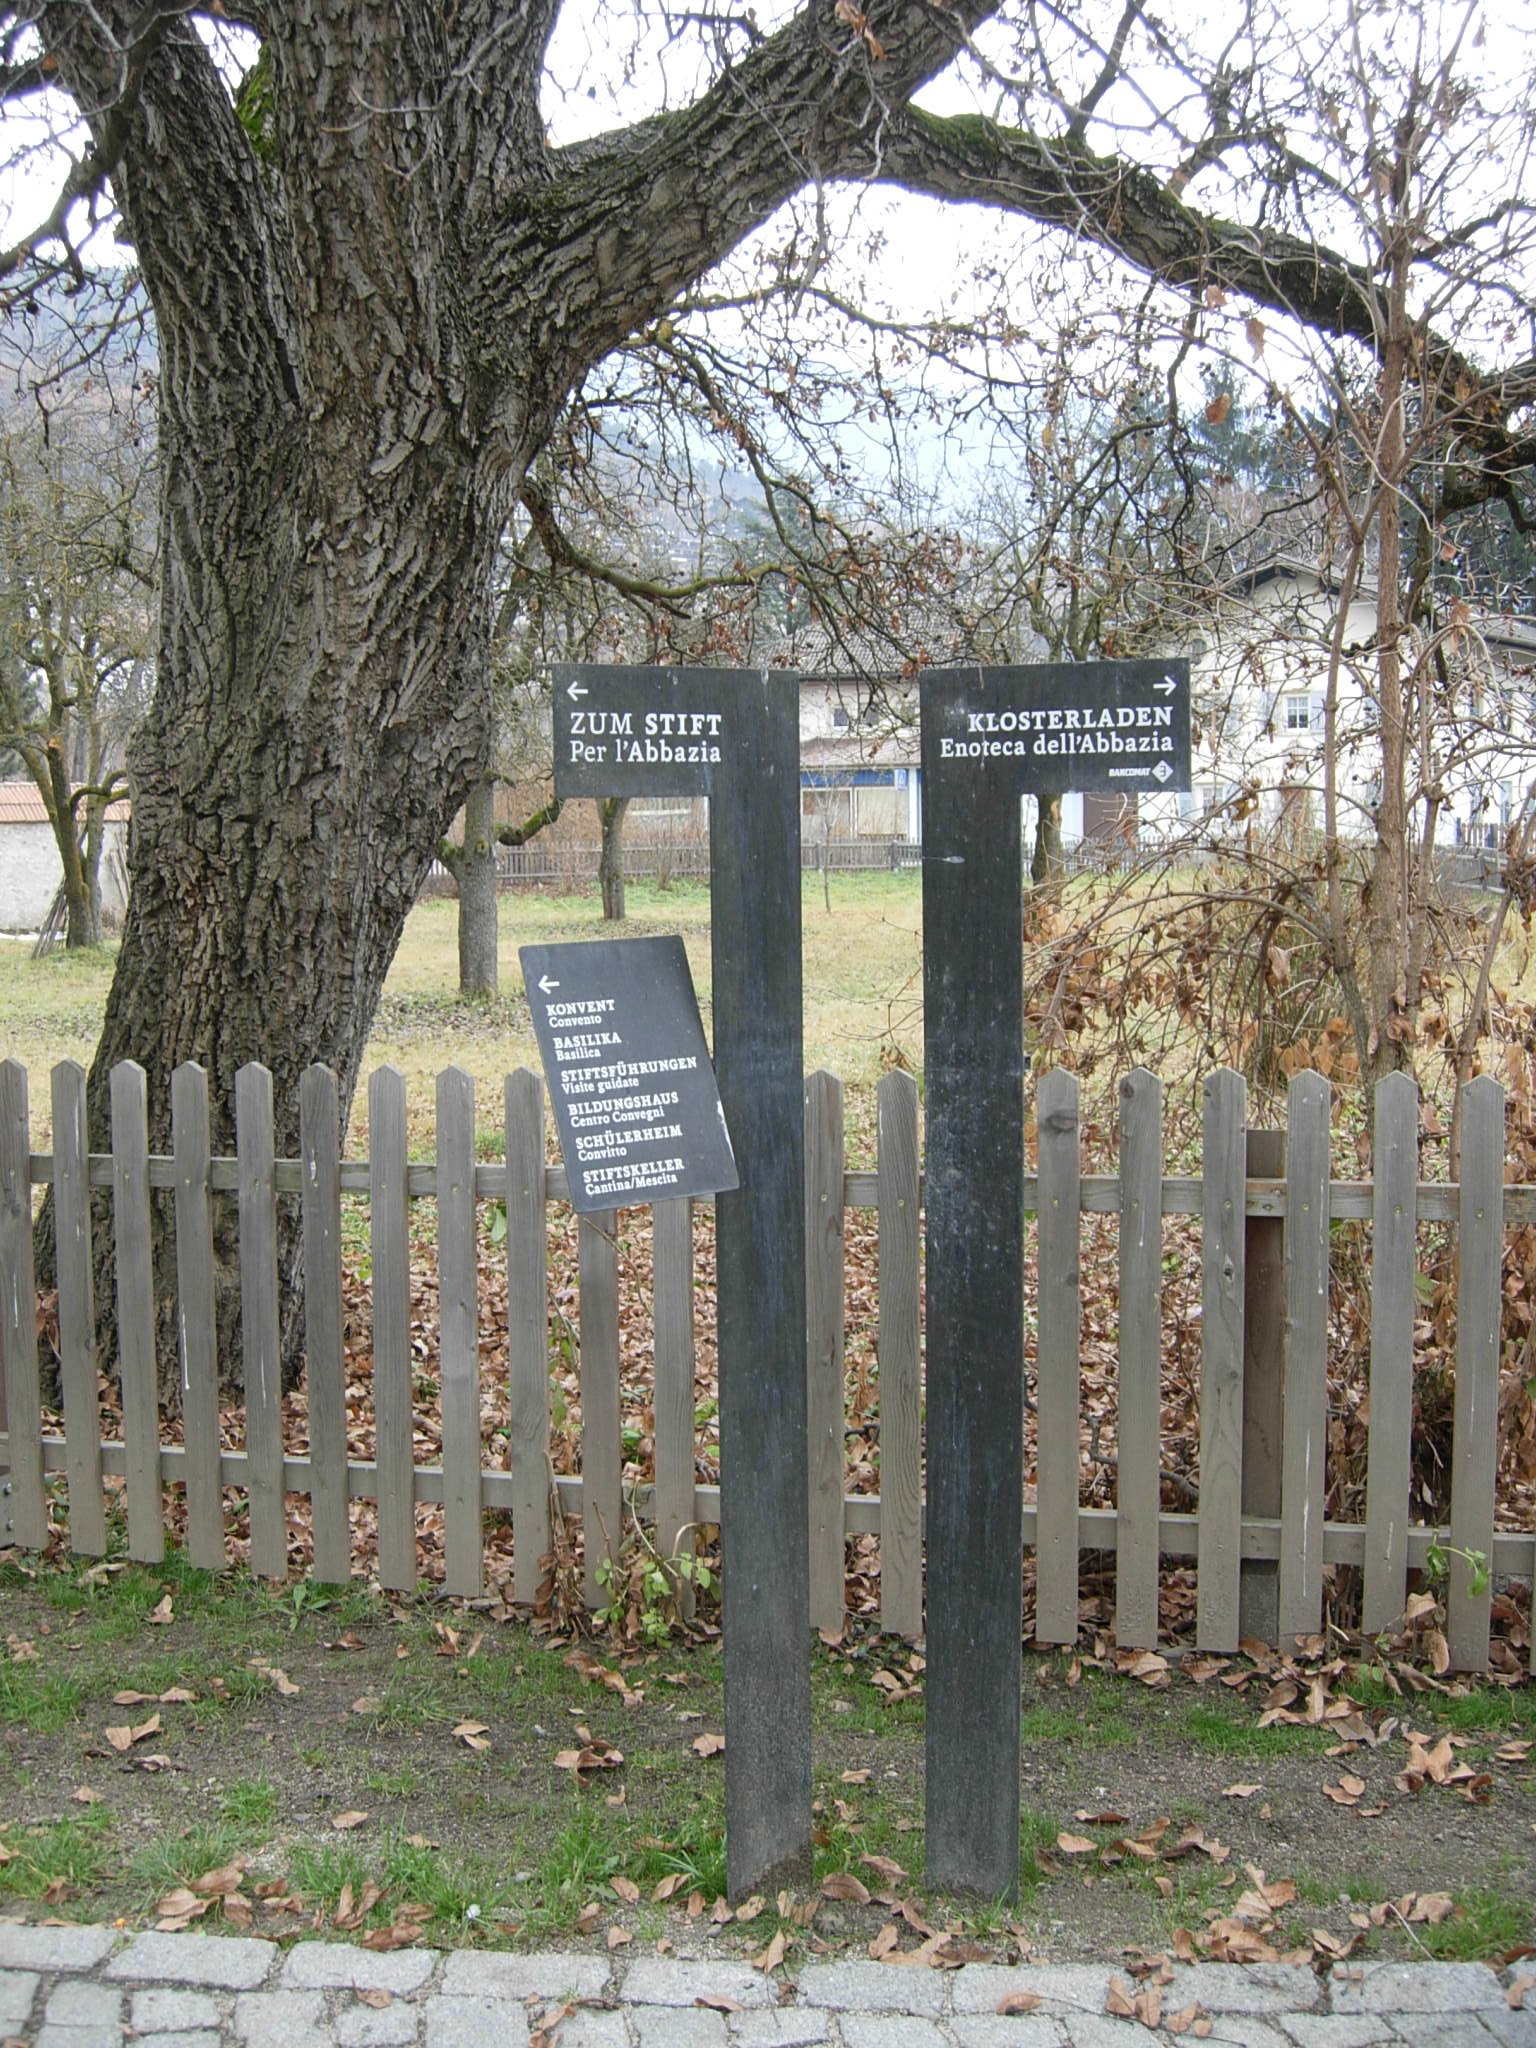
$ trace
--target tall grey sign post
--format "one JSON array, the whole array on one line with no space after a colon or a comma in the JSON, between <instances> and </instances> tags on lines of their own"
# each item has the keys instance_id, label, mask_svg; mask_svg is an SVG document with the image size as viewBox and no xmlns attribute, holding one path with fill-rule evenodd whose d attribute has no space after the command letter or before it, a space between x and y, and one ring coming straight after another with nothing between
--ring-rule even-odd
<instances>
[{"instance_id":1,"label":"tall grey sign post","mask_svg":"<svg viewBox=\"0 0 1536 2048\"><path fill-rule=\"evenodd\" d=\"M728 1887L731 1897L809 1882L811 1872L810 1638L805 1330L803 1071L798 683L785 673L557 665L554 677L555 789L564 796L702 795L709 798L714 1064L741 1185L716 1202Z\"/></svg>"},{"instance_id":2,"label":"tall grey sign post","mask_svg":"<svg viewBox=\"0 0 1536 2048\"><path fill-rule=\"evenodd\" d=\"M1133 794L1189 788L1188 664L1181 661L980 668L931 673L920 678L923 838L927 1275L927 1564L926 1865L929 1881L1000 1897L1018 1884L1023 1446L1023 1036L1020 796L1106 789Z\"/></svg>"}]
</instances>

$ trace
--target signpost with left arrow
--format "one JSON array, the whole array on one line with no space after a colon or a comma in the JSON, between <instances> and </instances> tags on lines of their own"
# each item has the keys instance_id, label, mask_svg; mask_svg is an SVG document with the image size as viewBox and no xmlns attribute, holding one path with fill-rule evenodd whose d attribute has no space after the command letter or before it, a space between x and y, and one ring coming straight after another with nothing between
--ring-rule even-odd
<instances>
[{"instance_id":1,"label":"signpost with left arrow","mask_svg":"<svg viewBox=\"0 0 1536 2048\"><path fill-rule=\"evenodd\" d=\"M732 1897L808 1884L811 1874L810 1624L805 1346L804 1149L798 680L784 672L556 665L554 680L555 790L560 797L705 796L709 801L714 1069L732 1166L715 1161L719 1373L728 1889ZM585 1012L556 1035L603 1089L625 1077L595 1071L627 1063L644 1013L629 1004L629 1027L602 1023L608 1012ZM651 1158L638 1114L622 1121L634 1144L587 1147L598 1174L593 1199L654 1199L642 1186ZM682 1094L674 1067L661 1086L624 1091L632 1096ZM653 1155L687 1164L686 1148L676 1143ZM561 973L545 963L531 977L532 987ZM688 1058L687 1048L659 1051L656 1059ZM618 1128L611 1121L582 1127L586 1135Z\"/></svg>"}]
</instances>

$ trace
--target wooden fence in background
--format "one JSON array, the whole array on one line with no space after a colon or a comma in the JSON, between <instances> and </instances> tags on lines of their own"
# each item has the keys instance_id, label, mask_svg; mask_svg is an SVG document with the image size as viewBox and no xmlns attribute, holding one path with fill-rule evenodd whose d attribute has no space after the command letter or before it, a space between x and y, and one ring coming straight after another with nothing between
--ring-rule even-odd
<instances>
[{"instance_id":1,"label":"wooden fence in background","mask_svg":"<svg viewBox=\"0 0 1536 2048\"><path fill-rule=\"evenodd\" d=\"M404 1590L418 1581L416 1503L441 1503L448 1590L482 1592L484 1512L511 1515L515 1598L533 1599L550 1544L552 1503L584 1517L586 1596L600 1604L599 1562L620 1541L626 1508L650 1521L662 1553L719 1515L719 1488L696 1482L694 1250L689 1203L659 1203L653 1210L654 1481L625 1494L616 1219L583 1218L579 1227L581 1475L551 1472L548 1207L566 1198L564 1169L546 1161L542 1081L522 1070L505 1081L503 1164L477 1162L474 1084L457 1069L437 1079L435 1163L408 1159L405 1082L392 1068L370 1077L368 1161L342 1157L335 1076L317 1066L302 1078L299 1158L275 1157L271 1076L254 1064L236 1078L237 1155L211 1157L206 1076L190 1064L173 1077L173 1152L150 1156L144 1072L127 1062L112 1074L110 1151L91 1151L82 1068L66 1061L51 1073L53 1154L31 1153L26 1070L6 1061L0 1075L0 1470L9 1469L0 1540L36 1550L49 1540L49 1490L63 1474L71 1549L98 1555L108 1542L103 1478L121 1478L130 1555L162 1556L167 1485L185 1488L187 1551L199 1567L227 1563L224 1488L245 1492L253 1569L277 1578L288 1571L286 1493L309 1496L315 1577L340 1582L352 1572L349 1502L375 1500L380 1582ZM1281 1173L1274 1138L1248 1131L1244 1080L1226 1069L1206 1079L1201 1174L1166 1174L1161 1082L1142 1070L1121 1082L1118 1175L1083 1174L1076 1078L1056 1071L1039 1080L1039 1151L1025 1206L1038 1217L1036 1499L1025 1507L1025 1542L1035 1550L1037 1639L1075 1640L1081 1554L1115 1553L1115 1631L1122 1646L1157 1642L1159 1560L1195 1562L1199 1647L1230 1651L1244 1628L1245 1575L1268 1569L1274 1626L1282 1640L1322 1626L1325 1567L1359 1567L1366 1629L1390 1627L1436 1539L1451 1547L1447 1639L1456 1666L1488 1661L1491 1590L1468 1560L1481 1552L1497 1579L1536 1577L1536 1534L1495 1526L1503 1232L1536 1221L1536 1187L1504 1185L1503 1090L1489 1077L1467 1089L1459 1186L1418 1181L1418 1096L1402 1075L1377 1090L1374 1182L1330 1177L1330 1084L1309 1072L1291 1082ZM806 1084L810 1543L813 1622L841 1625L847 1536L878 1534L882 1624L910 1636L922 1631L921 1185L916 1084L895 1072L879 1084L877 1170L846 1170L840 1083L818 1072ZM1417 1229L1422 1221L1456 1227L1459 1278L1450 1528L1414 1524L1410 1484ZM1372 1225L1368 1474L1363 1522L1325 1520L1330 1229L1342 1218ZM1171 1513L1160 1503L1164 1216L1199 1217L1202 1250L1199 1510ZM1117 1504L1082 1506L1079 1234L1085 1214L1118 1217ZM858 1207L878 1212L879 1494L845 1492L845 1217ZM368 1197L376 1450L372 1463L349 1458L343 1392L342 1197ZM477 1203L505 1203L509 1375L506 1465L488 1466L482 1444ZM410 1202L436 1198L442 1459L415 1462ZM308 1454L285 1453L281 1422L278 1202L299 1202L304 1244ZM215 1318L214 1202L234 1198L246 1389L244 1449L220 1449ZM184 1443L162 1443L150 1246L155 1190L173 1207ZM57 1317L63 1436L42 1433L34 1316L33 1189L53 1186L59 1247ZM122 1441L102 1442L92 1295L93 1193L109 1191L116 1260Z\"/></svg>"}]
</instances>

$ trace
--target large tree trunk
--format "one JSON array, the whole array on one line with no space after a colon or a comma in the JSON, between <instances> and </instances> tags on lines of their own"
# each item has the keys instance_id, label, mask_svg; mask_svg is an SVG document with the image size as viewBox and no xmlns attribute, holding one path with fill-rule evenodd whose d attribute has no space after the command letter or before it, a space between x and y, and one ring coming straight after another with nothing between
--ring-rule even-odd
<instances>
[{"instance_id":1,"label":"large tree trunk","mask_svg":"<svg viewBox=\"0 0 1536 2048\"><path fill-rule=\"evenodd\" d=\"M460 995L473 999L493 997L499 992L498 907L493 780L484 777L472 786L465 806L463 843L453 870L458 888L458 954Z\"/></svg>"},{"instance_id":2,"label":"large tree trunk","mask_svg":"<svg viewBox=\"0 0 1536 2048\"><path fill-rule=\"evenodd\" d=\"M367 445L308 462L296 433L251 457L239 483L210 501L203 448L168 402L161 431L168 514L162 662L155 704L132 749L136 801L129 856L131 898L88 1096L92 1146L106 1149L111 1065L134 1058L148 1069L151 1150L170 1150L170 1071L187 1060L209 1071L214 1152L234 1151L234 1076L246 1062L262 1062L273 1074L278 1156L296 1153L299 1075L316 1058L336 1069L346 1117L386 970L441 833L487 753L487 633L491 552L506 509L503 491L487 494L470 463L435 457L374 480ZM156 1249L162 1380L170 1398L176 1382L174 1247L162 1213ZM287 1359L295 1368L299 1325L297 1205L280 1205ZM231 1384L240 1378L231 1217L222 1237L220 1365ZM98 1308L108 1369L115 1349L110 1232L97 1233ZM45 1217L38 1249L51 1269L51 1216Z\"/></svg>"}]
</instances>

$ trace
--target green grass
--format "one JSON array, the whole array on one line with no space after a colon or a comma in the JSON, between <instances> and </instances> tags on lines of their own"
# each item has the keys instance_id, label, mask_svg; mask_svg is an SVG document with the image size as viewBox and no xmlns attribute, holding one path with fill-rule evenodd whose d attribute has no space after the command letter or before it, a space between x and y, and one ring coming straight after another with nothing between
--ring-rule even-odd
<instances>
[{"instance_id":1,"label":"green grass","mask_svg":"<svg viewBox=\"0 0 1536 2048\"><path fill-rule=\"evenodd\" d=\"M53 1734L71 1725L79 1717L88 1689L78 1673L63 1673L49 1665L20 1662L0 1662L0 1725L22 1726L41 1734Z\"/></svg>"},{"instance_id":2,"label":"green grass","mask_svg":"<svg viewBox=\"0 0 1536 2048\"><path fill-rule=\"evenodd\" d=\"M684 1879L683 1892L699 1890L709 1901L724 1895L726 1888L726 1855L722 1799L717 1795L693 1814L670 1840L649 1839L632 1853L623 1871L640 1886L643 1894L670 1876L679 1875Z\"/></svg>"},{"instance_id":3,"label":"green grass","mask_svg":"<svg viewBox=\"0 0 1536 2048\"><path fill-rule=\"evenodd\" d=\"M262 1843L269 1835L278 1815L279 1799L276 1787L267 1778L260 1777L238 1782L227 1787L220 1802L220 1815L226 1825L245 1842Z\"/></svg>"},{"instance_id":4,"label":"green grass","mask_svg":"<svg viewBox=\"0 0 1536 2048\"><path fill-rule=\"evenodd\" d=\"M1262 1761L1269 1758L1323 1750L1334 1738L1324 1727L1278 1723L1260 1728L1250 1709L1230 1709L1207 1702L1192 1702L1183 1708L1183 1723L1192 1746L1201 1753L1239 1760Z\"/></svg>"},{"instance_id":5,"label":"green grass","mask_svg":"<svg viewBox=\"0 0 1536 2048\"><path fill-rule=\"evenodd\" d=\"M356 1894L369 1879L371 1859L360 1844L352 1841L335 1842L297 1844L289 1854L286 1876L292 1890L332 1910L346 1884L351 1884Z\"/></svg>"},{"instance_id":6,"label":"green grass","mask_svg":"<svg viewBox=\"0 0 1536 2048\"><path fill-rule=\"evenodd\" d=\"M1082 1711L1063 1706L1035 1704L1024 1708L1021 1717L1021 1736L1025 1748L1049 1743L1067 1746L1087 1746L1119 1749L1134 1746L1137 1735L1131 1723L1120 1714L1091 1699L1084 1702Z\"/></svg>"},{"instance_id":7,"label":"green grass","mask_svg":"<svg viewBox=\"0 0 1536 2048\"><path fill-rule=\"evenodd\" d=\"M129 1875L140 1911L148 1913L167 1892L178 1887L188 1887L209 1872L234 1862L248 1844L247 1831L226 1821L194 1824L179 1835L167 1835L142 1847L131 1860Z\"/></svg>"},{"instance_id":8,"label":"green grass","mask_svg":"<svg viewBox=\"0 0 1536 2048\"><path fill-rule=\"evenodd\" d=\"M537 1935L564 1932L572 1926L584 1906L616 1875L627 1874L622 1849L613 1829L595 1809L583 1802L558 1831L538 1860L528 1890L531 1902L522 1932Z\"/></svg>"},{"instance_id":9,"label":"green grass","mask_svg":"<svg viewBox=\"0 0 1536 2048\"><path fill-rule=\"evenodd\" d=\"M1494 1960L1531 1940L1531 1909L1529 1901L1513 1895L1509 1888L1488 1888L1454 1892L1456 1912L1436 1927L1413 1927L1418 1943L1436 1959L1446 1961Z\"/></svg>"},{"instance_id":10,"label":"green grass","mask_svg":"<svg viewBox=\"0 0 1536 2048\"><path fill-rule=\"evenodd\" d=\"M85 1892L102 1880L107 1868L111 1817L104 1806L85 1807L78 1816L26 1829L9 1828L0 1839L12 1858L0 1865L0 1900L43 1901L51 1885L66 1884L73 1893ZM56 1903L67 1907L67 1899Z\"/></svg>"},{"instance_id":11,"label":"green grass","mask_svg":"<svg viewBox=\"0 0 1536 2048\"><path fill-rule=\"evenodd\" d=\"M422 1791L425 1782L421 1773L411 1765L405 1765L389 1771L377 1771L366 1775L362 1781L366 1789L381 1797L402 1800L413 1798Z\"/></svg>"},{"instance_id":12,"label":"green grass","mask_svg":"<svg viewBox=\"0 0 1536 2048\"><path fill-rule=\"evenodd\" d=\"M385 1904L418 1903L431 1906L437 1923L451 1923L460 1929L470 1929L516 1899L520 1888L512 1885L499 1859L465 1855L445 1855L437 1848L416 1845L398 1834L386 1840L378 1864L377 1881L385 1887Z\"/></svg>"}]
</instances>

